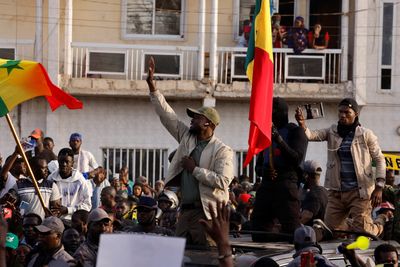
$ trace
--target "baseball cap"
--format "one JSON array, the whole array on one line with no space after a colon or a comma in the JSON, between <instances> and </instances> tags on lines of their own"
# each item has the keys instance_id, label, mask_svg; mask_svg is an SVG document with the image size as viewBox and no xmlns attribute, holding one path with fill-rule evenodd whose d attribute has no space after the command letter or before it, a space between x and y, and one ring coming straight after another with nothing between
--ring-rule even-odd
<instances>
[{"instance_id":1,"label":"baseball cap","mask_svg":"<svg viewBox=\"0 0 400 267\"><path fill-rule=\"evenodd\" d=\"M304 245L316 243L316 236L315 232L313 228L309 226L305 226L303 225L296 229L294 233L294 242L295 244Z\"/></svg>"},{"instance_id":2,"label":"baseball cap","mask_svg":"<svg viewBox=\"0 0 400 267\"><path fill-rule=\"evenodd\" d=\"M43 134L42 130L38 128L36 128L31 132L30 136L36 139L42 138L41 137Z\"/></svg>"},{"instance_id":3,"label":"baseball cap","mask_svg":"<svg viewBox=\"0 0 400 267\"><path fill-rule=\"evenodd\" d=\"M195 114L203 115L204 116L209 120L216 126L218 125L220 121L220 117L217 111L213 108L209 107L204 107L204 106L198 109L188 108L187 109L187 113L189 117L193 118Z\"/></svg>"},{"instance_id":4,"label":"baseball cap","mask_svg":"<svg viewBox=\"0 0 400 267\"><path fill-rule=\"evenodd\" d=\"M19 241L18 237L14 234L10 232L6 234L6 241L5 246L6 248L10 248L14 250L17 249L19 242Z\"/></svg>"},{"instance_id":5,"label":"baseball cap","mask_svg":"<svg viewBox=\"0 0 400 267\"><path fill-rule=\"evenodd\" d=\"M72 133L70 136L70 141L78 140L82 141L82 135L79 133Z\"/></svg>"},{"instance_id":6,"label":"baseball cap","mask_svg":"<svg viewBox=\"0 0 400 267\"><path fill-rule=\"evenodd\" d=\"M146 196L141 196L137 205L137 207L144 207L150 209L157 209L157 202L154 198Z\"/></svg>"},{"instance_id":7,"label":"baseball cap","mask_svg":"<svg viewBox=\"0 0 400 267\"><path fill-rule=\"evenodd\" d=\"M310 173L313 174L318 173L316 174L321 174L322 172L322 168L320 164L317 161L313 160L309 160L304 162L304 167L303 165L304 172Z\"/></svg>"},{"instance_id":8,"label":"baseball cap","mask_svg":"<svg viewBox=\"0 0 400 267\"><path fill-rule=\"evenodd\" d=\"M35 227L39 232L44 233L48 232L53 231L60 233L64 233L63 232L65 228L63 223L60 218L53 216L51 216L44 219L41 225L35 226Z\"/></svg>"},{"instance_id":9,"label":"baseball cap","mask_svg":"<svg viewBox=\"0 0 400 267\"><path fill-rule=\"evenodd\" d=\"M109 216L106 211L100 208L95 208L89 213L88 220L89 225L92 222L97 222L106 219L111 220Z\"/></svg>"},{"instance_id":10,"label":"baseball cap","mask_svg":"<svg viewBox=\"0 0 400 267\"><path fill-rule=\"evenodd\" d=\"M352 109L356 112L358 113L359 109L359 106L357 102L352 98L346 98L342 100L341 101L338 106L346 106Z\"/></svg>"}]
</instances>

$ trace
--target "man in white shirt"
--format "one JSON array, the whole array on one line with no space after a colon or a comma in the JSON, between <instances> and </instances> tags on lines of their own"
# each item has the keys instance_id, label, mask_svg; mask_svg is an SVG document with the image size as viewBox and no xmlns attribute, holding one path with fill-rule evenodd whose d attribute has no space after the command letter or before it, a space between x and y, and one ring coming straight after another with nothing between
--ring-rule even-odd
<instances>
[{"instance_id":1,"label":"man in white shirt","mask_svg":"<svg viewBox=\"0 0 400 267\"><path fill-rule=\"evenodd\" d=\"M91 199L92 193L87 182L81 173L73 168L74 160L74 152L69 148L64 148L59 151L58 158L59 168L48 177L48 180L54 181L57 185L61 194L61 203L60 207L52 209L53 214L66 220L70 220L73 212L77 210L82 209L89 211L91 210Z\"/></svg>"},{"instance_id":2,"label":"man in white shirt","mask_svg":"<svg viewBox=\"0 0 400 267\"><path fill-rule=\"evenodd\" d=\"M82 135L78 133L73 133L70 137L69 144L74 154L74 168L82 173L86 179L91 178L93 178L99 166L96 160L91 152L81 149L82 141Z\"/></svg>"}]
</instances>

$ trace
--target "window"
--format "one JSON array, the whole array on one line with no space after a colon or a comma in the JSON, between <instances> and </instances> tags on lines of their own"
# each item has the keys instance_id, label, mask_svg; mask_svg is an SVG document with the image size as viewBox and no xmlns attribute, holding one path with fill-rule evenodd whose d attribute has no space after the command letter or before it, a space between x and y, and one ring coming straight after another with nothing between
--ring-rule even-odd
<instances>
[{"instance_id":1,"label":"window","mask_svg":"<svg viewBox=\"0 0 400 267\"><path fill-rule=\"evenodd\" d=\"M125 52L109 52L93 51L89 51L88 70L88 74L125 74L126 70L126 56Z\"/></svg>"},{"instance_id":2,"label":"window","mask_svg":"<svg viewBox=\"0 0 400 267\"><path fill-rule=\"evenodd\" d=\"M135 180L138 176L143 176L147 177L150 184L154 185L155 181L164 178L167 172L168 158L168 150L161 148L151 149L129 148L102 148L103 156L103 166L108 172L110 178L114 176L124 166L128 167L129 171L129 178Z\"/></svg>"},{"instance_id":3,"label":"window","mask_svg":"<svg viewBox=\"0 0 400 267\"><path fill-rule=\"evenodd\" d=\"M0 48L0 58L4 59L8 59L13 60L15 59L15 49L13 48Z\"/></svg>"},{"instance_id":4,"label":"window","mask_svg":"<svg viewBox=\"0 0 400 267\"><path fill-rule=\"evenodd\" d=\"M394 4L389 2L383 2L382 17L382 39L381 48L380 81L380 88L383 90L390 90L392 87L392 70L393 64L392 60L393 56L393 33L394 11Z\"/></svg>"},{"instance_id":5,"label":"window","mask_svg":"<svg viewBox=\"0 0 400 267\"><path fill-rule=\"evenodd\" d=\"M161 37L173 39L182 38L183 36L183 5L184 1L180 0L123 0L122 7L122 36L127 39L136 37L143 38L148 38Z\"/></svg>"}]
</instances>

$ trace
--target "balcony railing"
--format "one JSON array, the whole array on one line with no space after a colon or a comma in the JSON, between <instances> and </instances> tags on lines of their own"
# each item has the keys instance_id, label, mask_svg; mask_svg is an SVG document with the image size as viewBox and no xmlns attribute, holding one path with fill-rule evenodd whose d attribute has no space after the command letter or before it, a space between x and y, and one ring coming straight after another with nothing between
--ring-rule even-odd
<instances>
[{"instance_id":1,"label":"balcony railing","mask_svg":"<svg viewBox=\"0 0 400 267\"><path fill-rule=\"evenodd\" d=\"M278 84L290 82L316 82L332 84L336 84L341 82L341 49L330 49L320 50L308 49L304 50L302 54L298 55L294 54L292 49L286 48L273 49L274 67L274 83ZM247 48L231 47L218 47L218 83L226 84L235 81L246 81L245 64Z\"/></svg>"},{"instance_id":2,"label":"balcony railing","mask_svg":"<svg viewBox=\"0 0 400 267\"><path fill-rule=\"evenodd\" d=\"M142 80L146 77L147 63L150 56L154 57L157 64L155 72L156 78L165 79L188 80L197 80L197 71L198 47L180 46L156 46L104 44L92 43L72 43L73 62L72 71L72 77L77 78L107 78L133 80Z\"/></svg>"},{"instance_id":3,"label":"balcony railing","mask_svg":"<svg viewBox=\"0 0 400 267\"><path fill-rule=\"evenodd\" d=\"M155 76L159 79L178 80L198 80L198 47L178 46L166 46L160 45L154 46L87 43L73 43L72 48L73 59L72 78L104 78L134 80L142 80L146 78L147 63L150 56L155 58L157 65ZM301 55L295 55L292 49L286 48L281 48L273 50L274 66L274 84L283 84L292 82L303 83L312 83L335 84L341 83L341 73L346 67L342 66L341 49L327 49L323 50L305 49ZM219 47L217 51L218 55L217 67L218 71L217 82L221 84L229 84L235 81L248 81L245 72L246 48L230 47ZM209 61L206 57L204 73L208 74Z\"/></svg>"}]
</instances>

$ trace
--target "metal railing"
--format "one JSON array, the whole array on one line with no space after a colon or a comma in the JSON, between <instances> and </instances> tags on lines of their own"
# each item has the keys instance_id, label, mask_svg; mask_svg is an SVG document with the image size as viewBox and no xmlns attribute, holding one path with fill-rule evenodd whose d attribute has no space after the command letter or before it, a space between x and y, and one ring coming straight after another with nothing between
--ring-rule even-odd
<instances>
[{"instance_id":1,"label":"metal railing","mask_svg":"<svg viewBox=\"0 0 400 267\"><path fill-rule=\"evenodd\" d=\"M274 48L273 52L274 66L274 83L278 84L290 82L317 82L331 84L337 84L341 82L341 73L342 69L341 62L341 49L328 49L322 50L306 49L299 55L295 55L292 49L286 48ZM235 47L218 47L218 83L228 84L234 81L246 81L245 64L247 48Z\"/></svg>"},{"instance_id":2,"label":"metal railing","mask_svg":"<svg viewBox=\"0 0 400 267\"><path fill-rule=\"evenodd\" d=\"M143 80L146 76L146 61L149 56L159 57L165 61L173 60L174 65L169 62L165 62L168 64L161 64L157 65L155 76L162 77L165 79L191 80L197 80L198 47L180 46L172 46L132 45L105 44L91 43L72 43L72 49L73 63L71 76L75 78L107 78L133 80ZM106 66L107 61L112 62L112 55L118 55L123 62L116 63L114 72L111 66ZM94 54L103 54L104 58L96 58L96 63L99 65L94 67L90 60ZM173 73L168 73L168 69L163 73L157 73L158 67L173 68ZM104 66L104 70L101 70L102 59Z\"/></svg>"},{"instance_id":3,"label":"metal railing","mask_svg":"<svg viewBox=\"0 0 400 267\"><path fill-rule=\"evenodd\" d=\"M148 178L150 184L154 185L155 181L165 178L169 164L168 159L168 149L164 148L154 148L150 149L140 148L122 148L110 147L108 148L102 148L102 159L103 167L107 170L109 178L111 178L118 174L122 167L128 167L129 171L129 177L134 180L136 178L140 176L144 176ZM237 170L237 176L246 175L250 177L250 181L255 182L256 176L255 170L256 156L253 157L253 159L247 167L243 169L243 164L247 154L247 151L235 151L235 159Z\"/></svg>"},{"instance_id":4,"label":"metal railing","mask_svg":"<svg viewBox=\"0 0 400 267\"><path fill-rule=\"evenodd\" d=\"M141 148L102 148L103 155L102 160L104 168L107 170L109 178L113 177L119 172L122 167L127 167L129 171L129 178L135 181L139 176L143 176L147 177L150 185L154 185L157 180L165 178L168 165L168 149L162 148L147 149Z\"/></svg>"},{"instance_id":5,"label":"metal railing","mask_svg":"<svg viewBox=\"0 0 400 267\"><path fill-rule=\"evenodd\" d=\"M132 80L143 80L146 76L147 61L149 56L157 57L158 61L155 76L159 79L190 80L197 80L198 66L198 47L151 45L150 46L88 43L72 43L73 62L72 77L79 78L106 78ZM337 84L341 82L342 71L346 71L345 66L341 66L342 62L342 49L328 49L322 50L306 49L299 55L295 55L292 49L286 48L275 48L273 52L274 64L274 84L293 82L307 83L314 82L329 84ZM218 55L217 67L218 71L217 83L229 84L235 81L247 81L245 70L245 63L247 48L235 47L218 47L217 51ZM206 62L205 73L208 73L209 62ZM116 66L110 66L110 62ZM161 72L157 72L161 67Z\"/></svg>"},{"instance_id":6,"label":"metal railing","mask_svg":"<svg viewBox=\"0 0 400 267\"><path fill-rule=\"evenodd\" d=\"M255 169L256 161L256 156L254 156L252 161L245 167L247 168L243 168L243 165L247 155L247 151L236 151L235 154L236 158L237 174L238 176L245 175L249 177L250 177L250 181L253 183L255 183L256 177Z\"/></svg>"}]
</instances>

